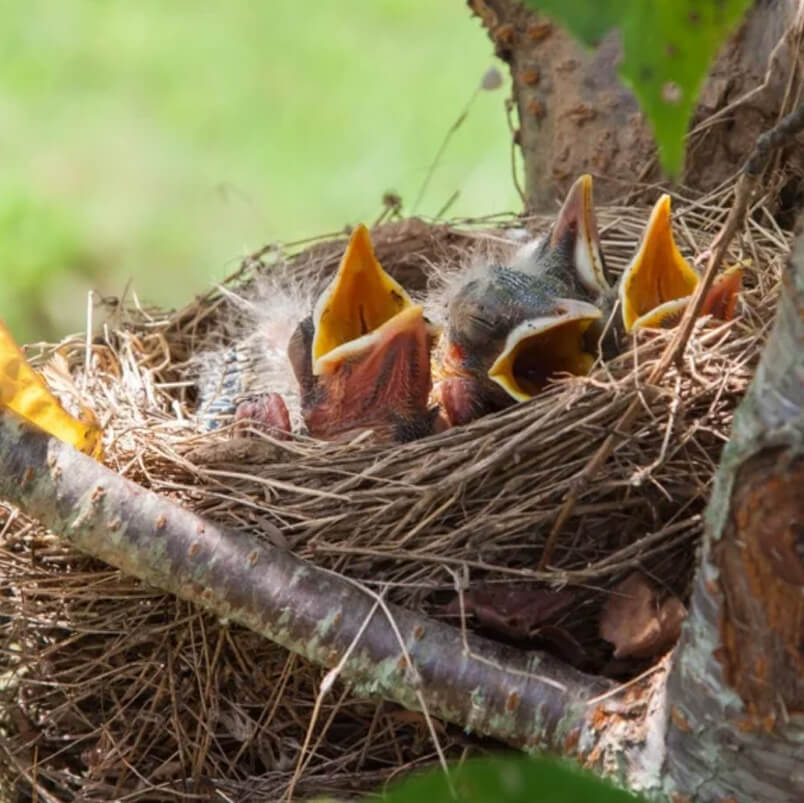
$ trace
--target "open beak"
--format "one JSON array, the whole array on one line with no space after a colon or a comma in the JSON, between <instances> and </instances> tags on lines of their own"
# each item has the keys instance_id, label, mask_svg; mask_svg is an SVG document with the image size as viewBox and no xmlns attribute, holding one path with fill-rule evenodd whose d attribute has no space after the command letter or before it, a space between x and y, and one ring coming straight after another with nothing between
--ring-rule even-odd
<instances>
[{"instance_id":1,"label":"open beak","mask_svg":"<svg viewBox=\"0 0 804 803\"><path fill-rule=\"evenodd\" d=\"M513 329L508 335L504 348L488 372L489 377L498 384L513 398L519 401L526 401L542 390L551 378L560 373L583 375L588 373L595 360L586 336L587 330L602 318L602 311L592 304L574 299L556 299L556 307L551 315L529 319Z\"/></svg>"},{"instance_id":2,"label":"open beak","mask_svg":"<svg viewBox=\"0 0 804 803\"><path fill-rule=\"evenodd\" d=\"M414 439L432 433L434 422L427 405L432 387L430 362L433 334L420 306L411 304L372 331L336 348L319 359L321 372L316 381L317 391L311 395L305 413L305 420L311 434L326 440L360 429L372 429L381 440L401 442Z\"/></svg>"},{"instance_id":3,"label":"open beak","mask_svg":"<svg viewBox=\"0 0 804 803\"><path fill-rule=\"evenodd\" d=\"M368 230L361 224L355 228L336 274L317 302L313 316L312 367L314 376L330 372L346 359L362 352L382 327L397 315L411 308L414 304L405 290L384 270L376 259Z\"/></svg>"},{"instance_id":4,"label":"open beak","mask_svg":"<svg viewBox=\"0 0 804 803\"><path fill-rule=\"evenodd\" d=\"M711 315L716 318L723 321L731 320L734 316L736 309L738 295L742 285L743 271L739 264L725 270L719 275L715 279L705 299L701 309L701 315Z\"/></svg>"},{"instance_id":5,"label":"open beak","mask_svg":"<svg viewBox=\"0 0 804 803\"><path fill-rule=\"evenodd\" d=\"M678 324L700 280L697 273L682 256L674 241L671 225L671 203L669 195L663 195L653 209L638 251L623 274L620 287L623 320L627 333L643 328L670 329ZM713 316L721 320L730 320L734 315L742 278L742 269L734 267L717 276L704 301L700 314Z\"/></svg>"},{"instance_id":6,"label":"open beak","mask_svg":"<svg viewBox=\"0 0 804 803\"><path fill-rule=\"evenodd\" d=\"M422 387L421 398L426 399L429 394L431 378L430 367L431 330L420 306L411 305L395 315L372 332L346 344L341 351L341 360L348 360L350 367L347 380L355 395L371 396L374 404L381 406L385 400L391 410L401 405L400 401L406 399L415 387ZM324 359L326 369L335 365L328 354Z\"/></svg>"},{"instance_id":7,"label":"open beak","mask_svg":"<svg viewBox=\"0 0 804 803\"><path fill-rule=\"evenodd\" d=\"M577 277L590 293L597 295L608 295L611 291L605 272L605 265L602 255L593 199L593 180L590 175L584 174L578 178L571 188L559 213L550 235L550 250L559 249L568 238L574 240L572 255Z\"/></svg>"},{"instance_id":8,"label":"open beak","mask_svg":"<svg viewBox=\"0 0 804 803\"><path fill-rule=\"evenodd\" d=\"M620 295L624 325L627 333L639 328L667 328L674 324L699 282L698 275L682 256L675 243L671 227L671 197L665 194L655 204L638 250L623 275L620 286Z\"/></svg>"},{"instance_id":9,"label":"open beak","mask_svg":"<svg viewBox=\"0 0 804 803\"><path fill-rule=\"evenodd\" d=\"M430 353L439 332L425 319L421 305L415 305L405 290L383 270L375 256L368 230L362 224L354 230L337 272L316 304L311 321L299 327L289 345L289 355L301 385L303 414L310 434L323 439L333 439L355 430L371 429L383 440L403 441L429 434L433 427L433 418L427 406L431 388Z\"/></svg>"},{"instance_id":10,"label":"open beak","mask_svg":"<svg viewBox=\"0 0 804 803\"><path fill-rule=\"evenodd\" d=\"M700 316L710 315L715 318L724 321L731 320L734 316L738 296L742 282L742 269L736 266L725 271L716 277L701 306ZM640 318L633 328L670 329L678 326L692 295L666 302Z\"/></svg>"}]
</instances>

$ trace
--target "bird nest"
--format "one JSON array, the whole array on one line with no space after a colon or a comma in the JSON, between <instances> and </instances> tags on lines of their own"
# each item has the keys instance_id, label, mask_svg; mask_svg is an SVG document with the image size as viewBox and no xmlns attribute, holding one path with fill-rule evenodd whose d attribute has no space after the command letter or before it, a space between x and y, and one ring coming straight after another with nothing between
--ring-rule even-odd
<instances>
[{"instance_id":1,"label":"bird nest","mask_svg":"<svg viewBox=\"0 0 804 803\"><path fill-rule=\"evenodd\" d=\"M637 568L665 595L687 600L705 504L736 405L748 385L773 317L778 281L789 240L760 201L730 253L730 261L749 260L737 318L727 323L700 321L680 365L670 368L655 386L645 383L671 334L643 332L624 353L585 376L558 381L534 400L409 445L380 446L365 438L331 444L306 439L234 438L227 428L201 434L195 412L197 355L226 344L240 309L220 287L177 312L107 301L105 326L88 347L81 336L34 350L39 365L49 364L64 396L83 394L104 424L107 466L218 523L267 538L412 610L521 645L553 650L584 670L628 677L645 664L611 661L611 648L597 633L601 607L615 585ZM381 787L399 771L490 745L382 701L355 697L344 687L317 699L323 670L240 627L231 625L83 555L16 511L4 507L0 549L0 759L12 799L67 800L275 800L293 786L298 797L329 793L344 797ZM379 260L406 288L422 292L442 265L470 261L496 248L508 228L523 226L522 218L500 217L435 225L412 219L384 224L372 231ZM280 266L303 279L318 280L335 269L345 246L345 235L286 248L272 247L248 257L224 287L244 295L255 278ZM512 613L500 628L455 598L481 589L494 605L496 591L560 589L572 603L528 630L534 611ZM734 189L697 201L676 198L675 227L681 250L691 257L707 247L724 220ZM623 270L636 246L649 210L614 206L597 210L603 249L614 275ZM579 488L578 475L635 397L642 406L636 425L622 435L604 469ZM572 488L580 497L543 570L538 567L557 511ZM524 220L534 232L545 227L547 219Z\"/></svg>"}]
</instances>

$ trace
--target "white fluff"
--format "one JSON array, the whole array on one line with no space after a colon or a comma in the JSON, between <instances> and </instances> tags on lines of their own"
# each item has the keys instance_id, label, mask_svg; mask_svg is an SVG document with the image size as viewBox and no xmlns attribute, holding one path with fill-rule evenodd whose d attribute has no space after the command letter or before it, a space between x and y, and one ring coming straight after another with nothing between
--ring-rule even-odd
<instances>
[{"instance_id":1,"label":"white fluff","mask_svg":"<svg viewBox=\"0 0 804 803\"><path fill-rule=\"evenodd\" d=\"M510 262L511 267L524 273L537 274L543 266L544 262L540 265L536 260L536 256L543 244L545 237L538 237L521 246L514 254Z\"/></svg>"},{"instance_id":2,"label":"white fluff","mask_svg":"<svg viewBox=\"0 0 804 803\"><path fill-rule=\"evenodd\" d=\"M543 240L543 236L522 244L523 239L533 236L524 229L513 229L506 232L509 242L502 242L498 239L480 239L478 245L467 260L458 264L453 263L434 266L430 279L427 296L417 303L422 303L427 317L435 323L442 325L446 322L449 302L467 283L484 277L492 265L505 265L527 273L534 273L539 269L533 258Z\"/></svg>"},{"instance_id":3,"label":"white fluff","mask_svg":"<svg viewBox=\"0 0 804 803\"><path fill-rule=\"evenodd\" d=\"M299 388L287 354L288 341L299 323L310 314L313 302L309 292L280 265L276 265L270 273L258 276L243 295L224 287L219 288L229 307L221 315L221 333L223 341L219 347L206 350L197 357L199 382L199 412L202 417L221 417L224 422L235 404L245 398L271 392L279 393L286 402L294 429L301 426Z\"/></svg>"}]
</instances>

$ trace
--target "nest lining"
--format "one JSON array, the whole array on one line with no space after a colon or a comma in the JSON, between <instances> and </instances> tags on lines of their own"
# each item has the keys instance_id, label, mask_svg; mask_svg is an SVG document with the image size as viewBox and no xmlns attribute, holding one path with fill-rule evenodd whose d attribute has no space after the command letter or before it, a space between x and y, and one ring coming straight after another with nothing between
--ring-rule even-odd
<instances>
[{"instance_id":1,"label":"nest lining","mask_svg":"<svg viewBox=\"0 0 804 803\"><path fill-rule=\"evenodd\" d=\"M773 316L779 273L790 240L759 204L731 258L751 260L736 321L698 326L681 371L672 368L656 388L643 384L669 335L642 333L631 349L586 377L561 380L532 401L470 425L403 446L381 448L364 439L343 443L257 438L233 444L226 429L200 435L194 413L197 354L226 345L238 330L238 309L217 289L174 314L118 303L86 360L83 339L73 338L57 346L76 379L60 389L68 394L83 385L106 429L108 465L131 479L226 525L277 540L317 564L384 591L386 598L431 616L453 619L455 583L569 586L577 601L557 624L578 644L577 659L585 670L600 671L608 662L608 648L597 636L597 617L607 589L637 567L665 591L686 600L705 503L735 407L748 385ZM297 774L296 794L350 794L376 787L400 769L435 760L432 741L417 715L341 692L325 700L312 733L311 749L301 754L322 671L239 628L232 628L83 556L14 511L6 511L0 546L4 590L0 598L0 696L9 715L0 717L0 755L12 774L36 766L24 785L61 793L81 791L84 799L189 799L214 793L225 799L278 799ZM498 249L505 226L522 226L521 219L502 219L430 225L414 220L384 225L373 232L379 260L405 287L421 294L445 264L470 261ZM546 571L536 571L552 518L575 477L636 394L643 400L643 415L600 474L586 486ZM226 285L242 296L262 271L288 270L312 284L335 270L346 241L339 237L295 252L273 248L249 258ZM702 252L723 221L732 190L728 188L697 203L676 203L675 230L686 256ZM608 267L619 275L636 246L649 210L609 206L597 212ZM467 739L451 727L438 733L441 746L450 756L467 749ZM532 217L525 224L538 231L549 221ZM42 348L43 362L57 350Z\"/></svg>"}]
</instances>

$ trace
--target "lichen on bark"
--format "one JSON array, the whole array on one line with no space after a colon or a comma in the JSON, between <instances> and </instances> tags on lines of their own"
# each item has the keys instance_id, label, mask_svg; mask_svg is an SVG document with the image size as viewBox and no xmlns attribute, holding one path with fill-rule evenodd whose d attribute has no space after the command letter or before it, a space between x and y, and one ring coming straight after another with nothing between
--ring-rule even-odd
<instances>
[{"instance_id":1,"label":"lichen on bark","mask_svg":"<svg viewBox=\"0 0 804 803\"><path fill-rule=\"evenodd\" d=\"M776 321L750 389L736 413L730 441L724 451L707 514L707 534L687 620L668 680L669 715L663 788L668 792L698 795L701 799L770 800L798 800L804 798L801 746L804 742L804 625L804 546L801 535L804 523L804 347L804 233L799 233L785 272Z\"/></svg>"}]
</instances>

